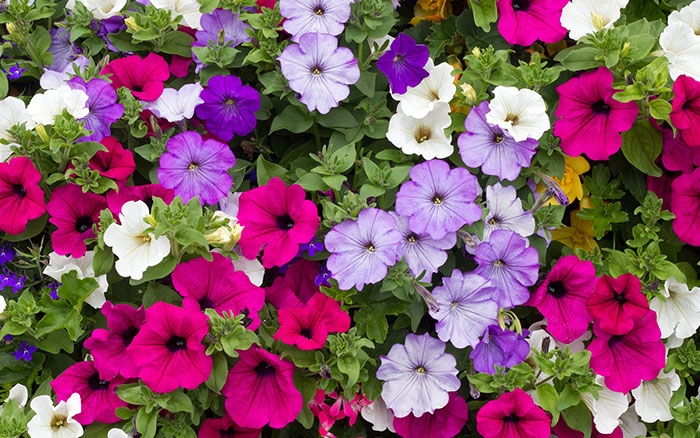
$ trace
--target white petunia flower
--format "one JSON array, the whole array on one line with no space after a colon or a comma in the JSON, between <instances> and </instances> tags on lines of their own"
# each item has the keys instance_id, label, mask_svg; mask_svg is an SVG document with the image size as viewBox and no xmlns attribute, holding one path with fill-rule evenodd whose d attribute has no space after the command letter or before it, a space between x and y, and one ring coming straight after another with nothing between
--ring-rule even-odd
<instances>
[{"instance_id":1,"label":"white petunia flower","mask_svg":"<svg viewBox=\"0 0 700 438\"><path fill-rule=\"evenodd\" d=\"M27 108L27 110L36 124L52 125L55 121L55 118L65 110L75 118L79 119L89 115L89 109L87 106L88 95L84 92L80 90L75 90L66 85L62 85L56 89L47 91L42 94L36 94L31 100Z\"/></svg>"},{"instance_id":2,"label":"white petunia flower","mask_svg":"<svg viewBox=\"0 0 700 438\"><path fill-rule=\"evenodd\" d=\"M439 102L427 116L421 119L417 119L404 114L400 111L393 115L390 120L386 138L406 155L415 154L420 155L426 160L449 157L454 149L450 138L446 136L444 130L451 125L451 119L449 115L449 104Z\"/></svg>"},{"instance_id":3,"label":"white petunia flower","mask_svg":"<svg viewBox=\"0 0 700 438\"><path fill-rule=\"evenodd\" d=\"M95 309L100 309L106 301L105 294L108 288L108 284L106 275L102 275L98 277L94 277L93 261L94 259L94 251L87 251L84 256L77 258L59 255L53 251L49 256L49 262L42 273L60 282L63 275L71 271L76 271L78 279L89 278L95 278L98 284L98 288L84 301Z\"/></svg>"},{"instance_id":4,"label":"white petunia flower","mask_svg":"<svg viewBox=\"0 0 700 438\"><path fill-rule=\"evenodd\" d=\"M452 74L454 68L449 64L445 62L435 66L432 59L429 58L425 66L430 76L423 79L420 84L414 87L408 87L406 93L402 94L392 94L392 97L399 102L398 108L400 112L416 119L421 119L427 116L436 106L440 102L449 104L456 91L456 88Z\"/></svg>"},{"instance_id":5,"label":"white petunia flower","mask_svg":"<svg viewBox=\"0 0 700 438\"><path fill-rule=\"evenodd\" d=\"M651 380L643 380L640 386L632 390L631 392L635 399L635 410L644 422L651 423L658 421L668 421L673 419L670 409L670 400L673 392L680 388L680 379L675 370L667 374L662 370L656 378Z\"/></svg>"},{"instance_id":6,"label":"white petunia flower","mask_svg":"<svg viewBox=\"0 0 700 438\"><path fill-rule=\"evenodd\" d=\"M115 264L116 271L123 277L129 277L139 281L148 267L158 265L170 252L170 242L166 236L161 236L156 239L153 234L144 232L151 226L145 220L149 215L149 208L144 202L140 201L130 201L124 204L119 215L120 224L114 223L108 227L104 235L104 243L111 247L118 259Z\"/></svg>"},{"instance_id":7,"label":"white petunia flower","mask_svg":"<svg viewBox=\"0 0 700 438\"><path fill-rule=\"evenodd\" d=\"M700 324L700 287L696 287L689 291L687 284L679 282L673 277L667 279L661 292L666 299L665 301L658 297L654 297L650 302L650 308L656 312L662 339L668 338L673 335L680 340L687 338L695 334Z\"/></svg>"},{"instance_id":8,"label":"white petunia flower","mask_svg":"<svg viewBox=\"0 0 700 438\"><path fill-rule=\"evenodd\" d=\"M669 62L668 69L671 77L674 81L679 75L686 75L698 81L700 81L700 52L700 38L689 25L681 21L677 21L668 25L660 35L659 42L665 56Z\"/></svg>"},{"instance_id":9,"label":"white petunia flower","mask_svg":"<svg viewBox=\"0 0 700 438\"><path fill-rule=\"evenodd\" d=\"M100 20L106 19L115 16L121 15L121 11L126 4L126 0L79 0L88 10L92 12L94 18ZM66 7L72 11L75 7L75 0L69 0Z\"/></svg>"},{"instance_id":10,"label":"white petunia flower","mask_svg":"<svg viewBox=\"0 0 700 438\"><path fill-rule=\"evenodd\" d=\"M158 117L167 119L170 122L176 122L185 119L189 119L193 117L196 106L204 102L200 97L203 87L198 83L184 85L178 90L170 88L166 88L158 99L148 104L145 108L151 111Z\"/></svg>"},{"instance_id":11,"label":"white petunia flower","mask_svg":"<svg viewBox=\"0 0 700 438\"><path fill-rule=\"evenodd\" d=\"M18 404L20 408L24 408L28 400L28 391L27 387L22 384L18 383L11 388L5 401L5 403L9 400L13 400ZM0 406L0 416L4 410L4 404Z\"/></svg>"},{"instance_id":12,"label":"white petunia flower","mask_svg":"<svg viewBox=\"0 0 700 438\"><path fill-rule=\"evenodd\" d=\"M71 79L71 75L75 75L76 73L74 65L78 68L79 71L83 71L90 63L90 59L80 54L76 59L69 63L63 70L59 71L48 69L45 70L40 79L40 86L45 90L51 90L59 88Z\"/></svg>"},{"instance_id":13,"label":"white petunia flower","mask_svg":"<svg viewBox=\"0 0 700 438\"><path fill-rule=\"evenodd\" d=\"M129 438L129 435L121 429L115 428L111 428L108 433L107 438Z\"/></svg>"},{"instance_id":14,"label":"white petunia flower","mask_svg":"<svg viewBox=\"0 0 700 438\"><path fill-rule=\"evenodd\" d=\"M523 210L521 201L517 197L516 189L512 186L503 187L499 182L494 185L486 188L487 207L489 211L487 215L484 219L484 224L483 241L488 241L492 232L497 229L505 229L514 231L523 237L527 237L531 235L535 232L535 221L531 212Z\"/></svg>"},{"instance_id":15,"label":"white petunia flower","mask_svg":"<svg viewBox=\"0 0 700 438\"><path fill-rule=\"evenodd\" d=\"M65 401L61 401L55 408L50 397L46 395L36 397L31 402L30 407L36 414L27 425L28 429L28 433L31 438L76 438L83 435L83 427L73 417L81 412L81 401L79 393L74 393Z\"/></svg>"},{"instance_id":16,"label":"white petunia flower","mask_svg":"<svg viewBox=\"0 0 700 438\"><path fill-rule=\"evenodd\" d=\"M605 386L603 376L596 376L596 383L604 388L599 391L597 401L591 393L585 393L581 394L582 400L594 416L595 429L602 434L611 434L619 425L619 418L628 410L629 404L628 395L612 391Z\"/></svg>"},{"instance_id":17,"label":"white petunia flower","mask_svg":"<svg viewBox=\"0 0 700 438\"><path fill-rule=\"evenodd\" d=\"M500 127L505 130L517 141L523 141L528 138L539 139L550 127L549 119L546 113L546 106L542 96L533 90L499 86L493 90L494 98L489 102L490 110L486 115L487 122Z\"/></svg>"},{"instance_id":18,"label":"white petunia flower","mask_svg":"<svg viewBox=\"0 0 700 438\"><path fill-rule=\"evenodd\" d=\"M372 430L377 431L384 431L388 429L390 432L395 433L393 425L394 416L391 410L388 409L383 399L380 396L370 404L362 409L361 412L361 417L373 425Z\"/></svg>"},{"instance_id":19,"label":"white petunia flower","mask_svg":"<svg viewBox=\"0 0 700 438\"><path fill-rule=\"evenodd\" d=\"M623 438L636 438L641 436L644 437L647 435L647 430L645 424L640 421L635 409L634 403L620 418L620 427L623 433Z\"/></svg>"},{"instance_id":20,"label":"white petunia flower","mask_svg":"<svg viewBox=\"0 0 700 438\"><path fill-rule=\"evenodd\" d=\"M6 301L4 297L2 296L0 296L0 313L3 313L6 308Z\"/></svg>"},{"instance_id":21,"label":"white petunia flower","mask_svg":"<svg viewBox=\"0 0 700 438\"><path fill-rule=\"evenodd\" d=\"M675 23L682 22L690 27L696 35L700 35L700 1L697 0L677 11L672 11L668 18L668 25L671 25Z\"/></svg>"},{"instance_id":22,"label":"white petunia flower","mask_svg":"<svg viewBox=\"0 0 700 438\"><path fill-rule=\"evenodd\" d=\"M386 35L380 38L376 38L368 37L367 41L370 47L370 51L372 60L376 60L380 58L382 54L386 52L390 48L391 44L395 38L389 35ZM384 49L380 51L383 45Z\"/></svg>"},{"instance_id":23,"label":"white petunia flower","mask_svg":"<svg viewBox=\"0 0 700 438\"><path fill-rule=\"evenodd\" d=\"M203 30L200 23L202 14L199 10L201 5L195 0L151 0L150 4L159 9L169 10L172 14L172 19L179 15L182 16L181 24L199 30Z\"/></svg>"},{"instance_id":24,"label":"white petunia flower","mask_svg":"<svg viewBox=\"0 0 700 438\"><path fill-rule=\"evenodd\" d=\"M18 98L9 96L4 99L0 100L0 139L11 141L15 139L9 133L9 129L16 125L24 123L26 128L31 129L36 125L33 120L31 114L28 112L24 102ZM12 143L8 144L0 144L0 162L3 162L9 158L12 153L10 146L17 143Z\"/></svg>"},{"instance_id":25,"label":"white petunia flower","mask_svg":"<svg viewBox=\"0 0 700 438\"><path fill-rule=\"evenodd\" d=\"M569 37L575 40L578 40L587 34L594 33L599 30L612 28L614 23L620 18L622 8L626 6L629 0L574 0L565 5L563 9L560 22L562 26L569 30Z\"/></svg>"}]
</instances>

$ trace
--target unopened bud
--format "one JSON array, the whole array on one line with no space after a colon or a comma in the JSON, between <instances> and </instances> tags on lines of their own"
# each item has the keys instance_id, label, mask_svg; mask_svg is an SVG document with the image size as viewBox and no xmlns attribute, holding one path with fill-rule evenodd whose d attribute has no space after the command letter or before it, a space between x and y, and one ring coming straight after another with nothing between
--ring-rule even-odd
<instances>
[{"instance_id":1,"label":"unopened bud","mask_svg":"<svg viewBox=\"0 0 700 438\"><path fill-rule=\"evenodd\" d=\"M415 289L421 296L425 302L428 307L429 311L434 312L439 312L440 308L438 303L434 296L424 287L415 281L413 284Z\"/></svg>"},{"instance_id":2,"label":"unopened bud","mask_svg":"<svg viewBox=\"0 0 700 438\"><path fill-rule=\"evenodd\" d=\"M223 46L225 42L225 33L223 29L220 29L218 33L218 38L217 42L219 46Z\"/></svg>"},{"instance_id":3,"label":"unopened bud","mask_svg":"<svg viewBox=\"0 0 700 438\"><path fill-rule=\"evenodd\" d=\"M141 28L137 23L134 17L133 16L125 19L124 22L128 29L129 29L135 32L141 30Z\"/></svg>"},{"instance_id":4,"label":"unopened bud","mask_svg":"<svg viewBox=\"0 0 700 438\"><path fill-rule=\"evenodd\" d=\"M465 98L466 103L472 106L476 104L477 98L477 94L475 89L468 83L464 83L460 85L462 92L462 94Z\"/></svg>"},{"instance_id":5,"label":"unopened bud","mask_svg":"<svg viewBox=\"0 0 700 438\"><path fill-rule=\"evenodd\" d=\"M228 224L221 226L211 233L205 236L208 243L213 244L223 245L225 250L230 251L233 247L240 239L244 227L237 223L237 219L221 211L218 211L214 213L214 220L228 219L229 220Z\"/></svg>"},{"instance_id":6,"label":"unopened bud","mask_svg":"<svg viewBox=\"0 0 700 438\"><path fill-rule=\"evenodd\" d=\"M473 56L477 57L478 58L481 54L481 49L478 47L474 47L472 51Z\"/></svg>"},{"instance_id":7,"label":"unopened bud","mask_svg":"<svg viewBox=\"0 0 700 438\"><path fill-rule=\"evenodd\" d=\"M146 221L154 228L156 228L157 224L157 223L153 215L149 214L146 218Z\"/></svg>"},{"instance_id":8,"label":"unopened bud","mask_svg":"<svg viewBox=\"0 0 700 438\"><path fill-rule=\"evenodd\" d=\"M6 28L9 34L13 41L21 41L22 37L18 29L16 24L9 22L11 23L6 23Z\"/></svg>"},{"instance_id":9,"label":"unopened bud","mask_svg":"<svg viewBox=\"0 0 700 438\"><path fill-rule=\"evenodd\" d=\"M151 128L153 131L156 138L160 139L162 136L162 130L155 115L151 114L149 121L150 119Z\"/></svg>"},{"instance_id":10,"label":"unopened bud","mask_svg":"<svg viewBox=\"0 0 700 438\"><path fill-rule=\"evenodd\" d=\"M50 138L47 133L44 125L40 124L36 125L35 129L38 134L42 140L46 143L50 143Z\"/></svg>"},{"instance_id":11,"label":"unopened bud","mask_svg":"<svg viewBox=\"0 0 700 438\"><path fill-rule=\"evenodd\" d=\"M466 231L462 230L457 230L457 234L463 242L468 249L474 250L478 247L479 243L476 237L470 233Z\"/></svg>"},{"instance_id":12,"label":"unopened bud","mask_svg":"<svg viewBox=\"0 0 700 438\"><path fill-rule=\"evenodd\" d=\"M566 207L570 203L568 197L559 184L556 180L549 176L544 174L540 173L540 178L547 188L552 189L554 196L559 204Z\"/></svg>"},{"instance_id":13,"label":"unopened bud","mask_svg":"<svg viewBox=\"0 0 700 438\"><path fill-rule=\"evenodd\" d=\"M620 56L623 57L628 54L629 51L631 46L630 42L625 42L622 49L621 48Z\"/></svg>"}]
</instances>

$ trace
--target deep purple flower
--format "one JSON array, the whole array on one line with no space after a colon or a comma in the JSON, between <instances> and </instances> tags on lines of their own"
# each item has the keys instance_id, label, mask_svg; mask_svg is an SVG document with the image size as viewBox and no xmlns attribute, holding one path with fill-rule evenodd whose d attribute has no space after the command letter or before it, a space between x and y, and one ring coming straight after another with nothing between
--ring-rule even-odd
<instances>
[{"instance_id":1,"label":"deep purple flower","mask_svg":"<svg viewBox=\"0 0 700 438\"><path fill-rule=\"evenodd\" d=\"M12 272L8 272L5 268L0 276L0 290L3 290L5 288L12 288L13 293L18 293L24 286L25 277L19 275Z\"/></svg>"},{"instance_id":2,"label":"deep purple flower","mask_svg":"<svg viewBox=\"0 0 700 438\"><path fill-rule=\"evenodd\" d=\"M411 180L404 183L397 194L396 207L396 213L409 218L409 227L414 233L421 234L427 233L434 239L441 239L448 233L457 231L465 224L471 224L481 218L482 213L481 208L473 202L481 191L476 177L463 168L450 169L448 162L440 160L430 160L414 166L410 172Z\"/></svg>"},{"instance_id":3,"label":"deep purple flower","mask_svg":"<svg viewBox=\"0 0 700 438\"><path fill-rule=\"evenodd\" d=\"M484 337L476 346L470 355L476 371L491 374L495 374L495 366L510 368L523 362L527 356L530 350L529 344L522 335L512 331L502 329L497 325L490 325Z\"/></svg>"},{"instance_id":4,"label":"deep purple flower","mask_svg":"<svg viewBox=\"0 0 700 438\"><path fill-rule=\"evenodd\" d=\"M222 45L225 47L235 47L244 42L250 41L250 36L246 33L246 29L251 27L239 19L239 14L234 14L231 10L223 9L217 9L210 13L202 15L200 22L203 30L197 31L195 35L196 40L192 43L192 47L205 47L211 42L213 46L219 46L220 34L223 39ZM198 64L202 64L194 53L193 52L193 58Z\"/></svg>"},{"instance_id":5,"label":"deep purple flower","mask_svg":"<svg viewBox=\"0 0 700 438\"><path fill-rule=\"evenodd\" d=\"M344 29L344 23L349 19L351 11L350 4L354 0L279 0L279 9L282 16L286 18L283 24L284 30L292 35L292 41L299 42L301 36L305 34L315 32L332 35L339 35Z\"/></svg>"},{"instance_id":6,"label":"deep purple flower","mask_svg":"<svg viewBox=\"0 0 700 438\"><path fill-rule=\"evenodd\" d=\"M113 44L110 40L108 36L111 34L120 32L127 29L127 27L122 16L117 15L101 20L99 29L96 34L98 36L104 40L108 49L115 52L120 52Z\"/></svg>"},{"instance_id":7,"label":"deep purple flower","mask_svg":"<svg viewBox=\"0 0 700 438\"><path fill-rule=\"evenodd\" d=\"M486 278L490 279L495 289L494 297L500 307L512 307L525 303L529 298L530 294L527 286L533 286L538 279L539 265L539 258L538 251L533 247L528 246L528 240L510 230L496 229L491 235L489 241L480 243L476 250L475 259L480 266L473 272Z\"/></svg>"},{"instance_id":8,"label":"deep purple flower","mask_svg":"<svg viewBox=\"0 0 700 438\"><path fill-rule=\"evenodd\" d=\"M310 242L299 246L299 250L298 257L302 257L301 256L305 250L311 258L316 255L315 254L324 250L323 243L315 238Z\"/></svg>"},{"instance_id":9,"label":"deep purple flower","mask_svg":"<svg viewBox=\"0 0 700 438\"><path fill-rule=\"evenodd\" d=\"M338 40L332 35L316 33L307 33L301 37L298 44L289 45L278 58L280 62L282 72L292 89L301 95L300 101L306 105L309 111L316 109L322 114L327 113L349 95L349 85L356 83L359 79L360 73L357 60L350 49L343 47L338 47Z\"/></svg>"},{"instance_id":10,"label":"deep purple flower","mask_svg":"<svg viewBox=\"0 0 700 438\"><path fill-rule=\"evenodd\" d=\"M24 360L28 362L32 360L32 355L38 348L34 346L29 346L26 342L22 341L19 346L19 349L13 353L16 360Z\"/></svg>"},{"instance_id":11,"label":"deep purple flower","mask_svg":"<svg viewBox=\"0 0 700 438\"><path fill-rule=\"evenodd\" d=\"M377 60L376 64L378 69L387 76L391 89L391 93L401 94L405 93L408 87L415 87L425 78L429 76L429 72L424 67L429 57L429 51L427 46L423 45L417 45L414 39L404 33L400 33L392 42L390 48Z\"/></svg>"},{"instance_id":12,"label":"deep purple flower","mask_svg":"<svg viewBox=\"0 0 700 438\"><path fill-rule=\"evenodd\" d=\"M253 88L243 84L238 77L230 75L224 76L218 75L209 79L207 88L201 92L200 97L204 102L196 107L195 111L198 118L206 121L207 130L225 141L230 141L235 135L246 135L254 130L256 123L255 112L260 109L260 100L258 92Z\"/></svg>"},{"instance_id":13,"label":"deep purple flower","mask_svg":"<svg viewBox=\"0 0 700 438\"><path fill-rule=\"evenodd\" d=\"M8 79L13 80L21 78L21 77L23 73L29 69L24 69L20 68L18 63L16 63L15 66L11 67L6 71L3 69L2 71L6 76Z\"/></svg>"},{"instance_id":14,"label":"deep purple flower","mask_svg":"<svg viewBox=\"0 0 700 438\"><path fill-rule=\"evenodd\" d=\"M0 266L2 266L6 263L13 260L17 252L12 248L11 244L8 243L0 246Z\"/></svg>"},{"instance_id":15,"label":"deep purple flower","mask_svg":"<svg viewBox=\"0 0 700 438\"><path fill-rule=\"evenodd\" d=\"M68 81L68 85L73 89L84 91L88 96L87 106L89 110L89 114L81 120L85 122L85 128L94 132L87 136L82 138L81 141L94 141L98 142L104 138L111 135L110 125L122 117L124 110L123 104L117 103L117 94L111 84L103 79L95 78L86 83L83 78L77 76Z\"/></svg>"},{"instance_id":16,"label":"deep purple flower","mask_svg":"<svg viewBox=\"0 0 700 438\"><path fill-rule=\"evenodd\" d=\"M50 31L50 35L52 39L51 45L47 51L53 55L53 63L47 68L51 70L62 71L70 64L77 54L74 46L70 39L70 29L62 28L52 28Z\"/></svg>"},{"instance_id":17,"label":"deep purple flower","mask_svg":"<svg viewBox=\"0 0 700 438\"><path fill-rule=\"evenodd\" d=\"M213 205L228 194L233 182L232 178L227 172L235 163L235 158L228 145L212 139L204 141L198 132L184 132L170 139L167 143L167 152L160 157L160 166L157 172L159 182L165 187L171 189L186 202L198 195L201 203Z\"/></svg>"},{"instance_id":18,"label":"deep purple flower","mask_svg":"<svg viewBox=\"0 0 700 438\"><path fill-rule=\"evenodd\" d=\"M62 286L62 283L54 281L54 282L49 283L47 286L49 290L49 294L52 300L57 300L61 298L58 296L57 289Z\"/></svg>"},{"instance_id":19,"label":"deep purple flower","mask_svg":"<svg viewBox=\"0 0 700 438\"><path fill-rule=\"evenodd\" d=\"M367 208L360 212L356 221L347 220L335 226L325 237L325 247L332 253L327 262L327 267L332 273L332 277L338 281L340 289L347 290L354 286L361 291L365 284L379 283L387 274L388 268L396 263L400 250L401 235L396 229L396 222L390 214L375 208Z\"/></svg>"},{"instance_id":20,"label":"deep purple flower","mask_svg":"<svg viewBox=\"0 0 700 438\"><path fill-rule=\"evenodd\" d=\"M486 114L490 111L488 102L484 101L476 107L471 110L465 121L466 132L461 134L458 139L460 154L465 164L470 167L477 167L481 166L481 170L488 175L496 175L502 180L515 180L523 167L529 166L538 144L537 140L530 138L520 142L515 141L511 135L496 125L489 124L486 120Z\"/></svg>"},{"instance_id":21,"label":"deep purple flower","mask_svg":"<svg viewBox=\"0 0 700 438\"><path fill-rule=\"evenodd\" d=\"M317 275L314 280L314 285L318 286L332 287L328 279L332 278L332 274L324 264L320 265L320 274Z\"/></svg>"}]
</instances>

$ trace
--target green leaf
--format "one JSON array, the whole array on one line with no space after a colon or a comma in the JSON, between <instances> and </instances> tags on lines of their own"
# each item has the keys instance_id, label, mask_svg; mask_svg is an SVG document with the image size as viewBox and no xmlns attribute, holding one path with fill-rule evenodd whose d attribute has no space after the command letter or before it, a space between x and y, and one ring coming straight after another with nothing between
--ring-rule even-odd
<instances>
[{"instance_id":1,"label":"green leaf","mask_svg":"<svg viewBox=\"0 0 700 438\"><path fill-rule=\"evenodd\" d=\"M140 280L130 279L130 284L131 286L142 284L149 281L166 277L174 270L177 264L176 258L171 255L167 255L161 262L154 266L149 267L143 274L142 278Z\"/></svg>"},{"instance_id":2,"label":"green leaf","mask_svg":"<svg viewBox=\"0 0 700 438\"><path fill-rule=\"evenodd\" d=\"M660 169L654 162L661 152L662 148L662 135L660 131L653 127L648 120L637 120L630 130L622 133L622 151L626 159L634 166L643 172L652 176L659 177L663 174Z\"/></svg>"},{"instance_id":3,"label":"green leaf","mask_svg":"<svg viewBox=\"0 0 700 438\"><path fill-rule=\"evenodd\" d=\"M599 50L593 47L582 45L576 45L560 51L555 57L555 60L561 63L567 70L576 71L591 69L600 66L601 62L594 59L601 54Z\"/></svg>"},{"instance_id":4,"label":"green leaf","mask_svg":"<svg viewBox=\"0 0 700 438\"><path fill-rule=\"evenodd\" d=\"M301 133L307 131L313 125L314 121L312 116L298 107L291 105L287 105L284 110L273 119L270 129L270 133L283 129L287 130L293 133Z\"/></svg>"},{"instance_id":5,"label":"green leaf","mask_svg":"<svg viewBox=\"0 0 700 438\"><path fill-rule=\"evenodd\" d=\"M0 99L4 99L7 95L9 87L8 81L6 76L4 74L0 75Z\"/></svg>"},{"instance_id":6,"label":"green leaf","mask_svg":"<svg viewBox=\"0 0 700 438\"><path fill-rule=\"evenodd\" d=\"M537 386L536 391L540 405L544 409L553 414L554 418L553 419L554 424L558 420L559 412L557 407L559 400L559 396L554 386L547 384Z\"/></svg>"},{"instance_id":7,"label":"green leaf","mask_svg":"<svg viewBox=\"0 0 700 438\"><path fill-rule=\"evenodd\" d=\"M146 288L142 301L144 307L147 308L160 301L175 305L181 304L182 300L181 296L171 288L157 282L150 282Z\"/></svg>"},{"instance_id":8,"label":"green leaf","mask_svg":"<svg viewBox=\"0 0 700 438\"><path fill-rule=\"evenodd\" d=\"M561 412L563 417L569 427L576 430L583 432L585 438L590 438L592 429L591 413L584 403L582 402Z\"/></svg>"},{"instance_id":9,"label":"green leaf","mask_svg":"<svg viewBox=\"0 0 700 438\"><path fill-rule=\"evenodd\" d=\"M256 161L257 181L260 186L268 184L269 180L275 177L283 179L287 172L287 169L277 164L271 163L264 159L261 154Z\"/></svg>"},{"instance_id":10,"label":"green leaf","mask_svg":"<svg viewBox=\"0 0 700 438\"><path fill-rule=\"evenodd\" d=\"M136 419L136 428L140 433L142 438L154 438L157 426L157 420L160 409L154 409L149 412L146 412L146 409L142 407L138 412Z\"/></svg>"},{"instance_id":11,"label":"green leaf","mask_svg":"<svg viewBox=\"0 0 700 438\"><path fill-rule=\"evenodd\" d=\"M178 31L172 31L165 34L163 38L163 44L160 49L161 52L171 54L176 54L188 58L192 58L191 44L194 40L194 38L186 33Z\"/></svg>"},{"instance_id":12,"label":"green leaf","mask_svg":"<svg viewBox=\"0 0 700 438\"><path fill-rule=\"evenodd\" d=\"M498 16L497 7L497 0L469 0L469 6L473 13L475 24L481 28L486 32L490 32L490 25L497 20Z\"/></svg>"},{"instance_id":13,"label":"green leaf","mask_svg":"<svg viewBox=\"0 0 700 438\"><path fill-rule=\"evenodd\" d=\"M375 93L375 89L376 73L365 71L362 72L358 81L355 85L365 96L369 97L373 97Z\"/></svg>"},{"instance_id":14,"label":"green leaf","mask_svg":"<svg viewBox=\"0 0 700 438\"><path fill-rule=\"evenodd\" d=\"M322 179L324 183L335 190L340 191L344 182L348 179L345 175L331 175L329 176L323 176Z\"/></svg>"},{"instance_id":15,"label":"green leaf","mask_svg":"<svg viewBox=\"0 0 700 438\"><path fill-rule=\"evenodd\" d=\"M318 123L322 126L329 128L353 128L358 126L358 123L351 113L346 109L342 107L337 107L328 112L327 114L323 114L318 117Z\"/></svg>"},{"instance_id":16,"label":"green leaf","mask_svg":"<svg viewBox=\"0 0 700 438\"><path fill-rule=\"evenodd\" d=\"M213 365L211 374L209 378L205 383L208 388L219 394L227 379L228 373L228 366L226 358L223 353L217 353L212 355Z\"/></svg>"},{"instance_id":17,"label":"green leaf","mask_svg":"<svg viewBox=\"0 0 700 438\"><path fill-rule=\"evenodd\" d=\"M345 355L338 357L337 365L340 371L345 374L349 377L348 385L354 385L359 378L360 368L359 360L355 357L350 355Z\"/></svg>"},{"instance_id":18,"label":"green leaf","mask_svg":"<svg viewBox=\"0 0 700 438\"><path fill-rule=\"evenodd\" d=\"M556 407L557 411L562 411L567 409L578 404L581 400L580 393L574 389L571 385L566 385L559 395Z\"/></svg>"},{"instance_id":19,"label":"green leaf","mask_svg":"<svg viewBox=\"0 0 700 438\"><path fill-rule=\"evenodd\" d=\"M312 172L308 172L296 181L296 184L300 185L305 190L311 192L319 190L326 190L329 188L325 183L320 175L316 173Z\"/></svg>"},{"instance_id":20,"label":"green leaf","mask_svg":"<svg viewBox=\"0 0 700 438\"><path fill-rule=\"evenodd\" d=\"M81 279L78 278L78 272L75 270L62 274L61 279L62 285L57 290L58 297L65 299L75 307L79 307L91 294L98 286L97 281L93 278L89 277Z\"/></svg>"},{"instance_id":21,"label":"green leaf","mask_svg":"<svg viewBox=\"0 0 700 438\"><path fill-rule=\"evenodd\" d=\"M672 111L672 105L668 101L660 99L656 99L649 102L649 108L651 116L658 120L666 121L671 124L670 118L670 114Z\"/></svg>"},{"instance_id":22,"label":"green leaf","mask_svg":"<svg viewBox=\"0 0 700 438\"><path fill-rule=\"evenodd\" d=\"M108 273L112 269L114 262L114 255L110 248L103 248L95 247L94 254L93 264L94 276L97 277Z\"/></svg>"},{"instance_id":23,"label":"green leaf","mask_svg":"<svg viewBox=\"0 0 700 438\"><path fill-rule=\"evenodd\" d=\"M70 339L66 331L62 330L57 330L46 335L46 337L35 340L34 345L38 348L52 354L57 354L62 350L69 354L73 353L75 344Z\"/></svg>"},{"instance_id":24,"label":"green leaf","mask_svg":"<svg viewBox=\"0 0 700 438\"><path fill-rule=\"evenodd\" d=\"M163 408L171 412L184 412L193 413L194 407L192 401L185 393L180 390L178 390L169 394L169 398L165 401L161 402Z\"/></svg>"}]
</instances>

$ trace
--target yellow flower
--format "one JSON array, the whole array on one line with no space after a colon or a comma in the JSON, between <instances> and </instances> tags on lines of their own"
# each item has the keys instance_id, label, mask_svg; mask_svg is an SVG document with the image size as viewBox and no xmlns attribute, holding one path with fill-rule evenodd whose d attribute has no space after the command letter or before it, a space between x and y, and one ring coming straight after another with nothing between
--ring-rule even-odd
<instances>
[{"instance_id":1,"label":"yellow flower","mask_svg":"<svg viewBox=\"0 0 700 438\"><path fill-rule=\"evenodd\" d=\"M594 248L599 248L598 244L595 238L595 232L593 229L593 222L587 220L579 219L577 215L579 210L571 212L570 217L571 226L563 226L562 228L552 231L552 239L560 242L572 249L581 249L588 252L592 252Z\"/></svg>"},{"instance_id":2,"label":"yellow flower","mask_svg":"<svg viewBox=\"0 0 700 438\"><path fill-rule=\"evenodd\" d=\"M573 157L565 156L565 170L562 179L556 177L552 177L560 186L568 198L570 203L577 199L581 200L583 197L583 187L580 176L590 170L590 166L586 159L581 156L577 157ZM545 188L543 184L538 184L537 189L538 194L544 192ZM554 197L544 205L559 204Z\"/></svg>"},{"instance_id":3,"label":"yellow flower","mask_svg":"<svg viewBox=\"0 0 700 438\"><path fill-rule=\"evenodd\" d=\"M414 26L423 20L429 20L435 22L442 20L451 15L452 15L452 7L450 1L446 0L418 0L418 1L414 8L414 18L409 22Z\"/></svg>"}]
</instances>

